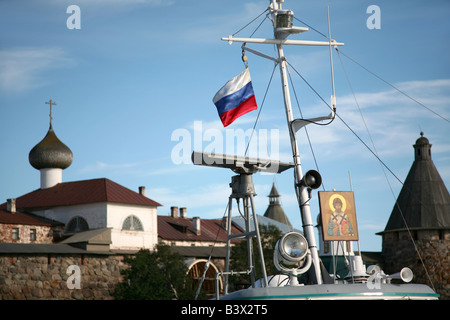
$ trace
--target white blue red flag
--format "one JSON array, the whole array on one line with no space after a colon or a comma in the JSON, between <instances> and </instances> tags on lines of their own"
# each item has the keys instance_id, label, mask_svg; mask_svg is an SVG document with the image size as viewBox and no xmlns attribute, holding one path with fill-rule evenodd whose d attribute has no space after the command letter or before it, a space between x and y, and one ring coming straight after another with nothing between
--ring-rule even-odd
<instances>
[{"instance_id":1,"label":"white blue red flag","mask_svg":"<svg viewBox=\"0 0 450 320\"><path fill-rule=\"evenodd\" d=\"M216 105L219 116L225 128L239 117L253 110L257 109L257 106L250 75L248 68L246 68L242 73L231 79L217 92L213 99L213 103Z\"/></svg>"}]
</instances>

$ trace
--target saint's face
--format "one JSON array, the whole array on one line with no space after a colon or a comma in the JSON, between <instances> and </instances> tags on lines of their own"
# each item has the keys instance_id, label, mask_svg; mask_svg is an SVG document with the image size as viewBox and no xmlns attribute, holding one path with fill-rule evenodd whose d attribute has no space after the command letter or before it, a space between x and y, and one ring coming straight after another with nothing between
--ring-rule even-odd
<instances>
[{"instance_id":1,"label":"saint's face","mask_svg":"<svg viewBox=\"0 0 450 320\"><path fill-rule=\"evenodd\" d=\"M335 209L336 212L341 212L342 207L341 203L337 202L338 203L334 203L333 205Z\"/></svg>"}]
</instances>

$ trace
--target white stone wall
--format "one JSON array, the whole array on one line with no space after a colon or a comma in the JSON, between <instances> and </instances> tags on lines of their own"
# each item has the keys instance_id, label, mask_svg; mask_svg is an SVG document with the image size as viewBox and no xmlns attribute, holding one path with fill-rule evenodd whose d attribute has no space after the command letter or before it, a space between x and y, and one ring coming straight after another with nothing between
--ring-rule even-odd
<instances>
[{"instance_id":1,"label":"white stone wall","mask_svg":"<svg viewBox=\"0 0 450 320\"><path fill-rule=\"evenodd\" d=\"M44 211L40 211L34 212L35 214L67 224L74 216L79 216L85 219L89 225L89 229L105 228L106 226L107 207L106 203L96 203L90 204L68 206L56 207Z\"/></svg>"},{"instance_id":2,"label":"white stone wall","mask_svg":"<svg viewBox=\"0 0 450 320\"><path fill-rule=\"evenodd\" d=\"M152 249L157 242L157 211L156 207L146 207L134 205L114 204L108 204L107 222L107 227L112 228L111 234L112 242L111 249L134 249L145 248ZM122 225L126 218L131 215L135 216L141 221L144 231L138 231L122 230Z\"/></svg>"},{"instance_id":3,"label":"white stone wall","mask_svg":"<svg viewBox=\"0 0 450 320\"><path fill-rule=\"evenodd\" d=\"M152 207L112 203L96 203L92 204L70 206L58 207L43 211L34 212L35 214L67 224L74 217L79 216L85 219L88 224L90 229L106 228L107 227L112 229L111 234L111 241L112 239L111 249L129 249L134 250L142 248L147 248L152 249L157 242L157 207ZM144 231L136 231L122 230L122 226L125 219L130 215L134 215L141 221Z\"/></svg>"}]
</instances>

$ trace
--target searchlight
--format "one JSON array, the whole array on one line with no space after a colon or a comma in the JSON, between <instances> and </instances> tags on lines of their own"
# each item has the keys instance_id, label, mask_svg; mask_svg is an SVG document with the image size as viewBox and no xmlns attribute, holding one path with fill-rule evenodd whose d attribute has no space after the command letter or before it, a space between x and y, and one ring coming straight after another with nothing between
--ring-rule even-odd
<instances>
[{"instance_id":1,"label":"searchlight","mask_svg":"<svg viewBox=\"0 0 450 320\"><path fill-rule=\"evenodd\" d=\"M297 232L287 232L277 243L274 252L274 262L275 266L279 271L290 275L290 285L299 285L297 278L297 276L306 272L311 267L311 257L306 238L301 234Z\"/></svg>"}]
</instances>

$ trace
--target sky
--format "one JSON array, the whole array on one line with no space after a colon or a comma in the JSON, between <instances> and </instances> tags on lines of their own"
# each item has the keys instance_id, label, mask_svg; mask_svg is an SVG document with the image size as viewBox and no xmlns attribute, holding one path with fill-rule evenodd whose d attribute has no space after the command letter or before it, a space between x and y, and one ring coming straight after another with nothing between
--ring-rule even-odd
<instances>
[{"instance_id":1,"label":"sky","mask_svg":"<svg viewBox=\"0 0 450 320\"><path fill-rule=\"evenodd\" d=\"M148 197L162 204L158 209L158 215L169 215L171 206L186 207L188 217L221 218L226 211L233 171L222 168L195 166L190 161L191 151L197 150L244 155L250 134L255 126L249 155L290 162L292 158L278 71L273 62L251 53L246 54L259 109L243 116L226 128L222 126L211 98L230 79L243 71L240 42L230 45L220 39L237 32L238 37L259 37L272 38L271 22L264 15L239 32L268 7L270 1L166 0L26 0L22 1L2 0L0 4L0 144L0 203L40 188L39 173L28 163L28 153L47 133L49 122L49 106L44 103L52 99L57 104L53 109L53 127L59 139L73 151L73 164L63 171L63 182L101 178L107 178L135 191L144 185ZM450 35L449 2L435 0L363 1L359 0L319 1L285 1L283 7L294 11L296 26L305 26L302 22L327 35L327 5L330 11L332 38L345 44L333 58L338 117L328 126L307 126L310 143L304 129L297 133L303 171L314 169L321 172L324 186L312 193L310 204L314 222L319 212L318 191L354 191L360 247L364 251L381 251L381 237L376 233L384 230L398 194L414 159L413 145L423 131L432 145L432 158L446 186L450 185L450 63L448 39ZM331 94L330 60L328 47L285 46L285 51L293 84L291 94L294 117L312 117L328 115L329 110L322 98L329 103ZM273 183L277 185L282 206L294 227L301 229L300 216L293 185L293 171L289 170L277 175L259 173L252 176L256 191L255 210L263 216L269 202L268 195ZM323 36L311 29L289 39L326 40ZM274 57L275 51L273 45L247 45ZM79 6L79 20L68 7L72 5ZM379 8L379 17L367 10L372 4ZM368 21L379 22L379 28L369 28ZM395 87L422 104L417 103L393 88ZM373 73L368 72L352 61L357 62ZM384 162L382 166L374 153Z\"/></svg>"}]
</instances>

